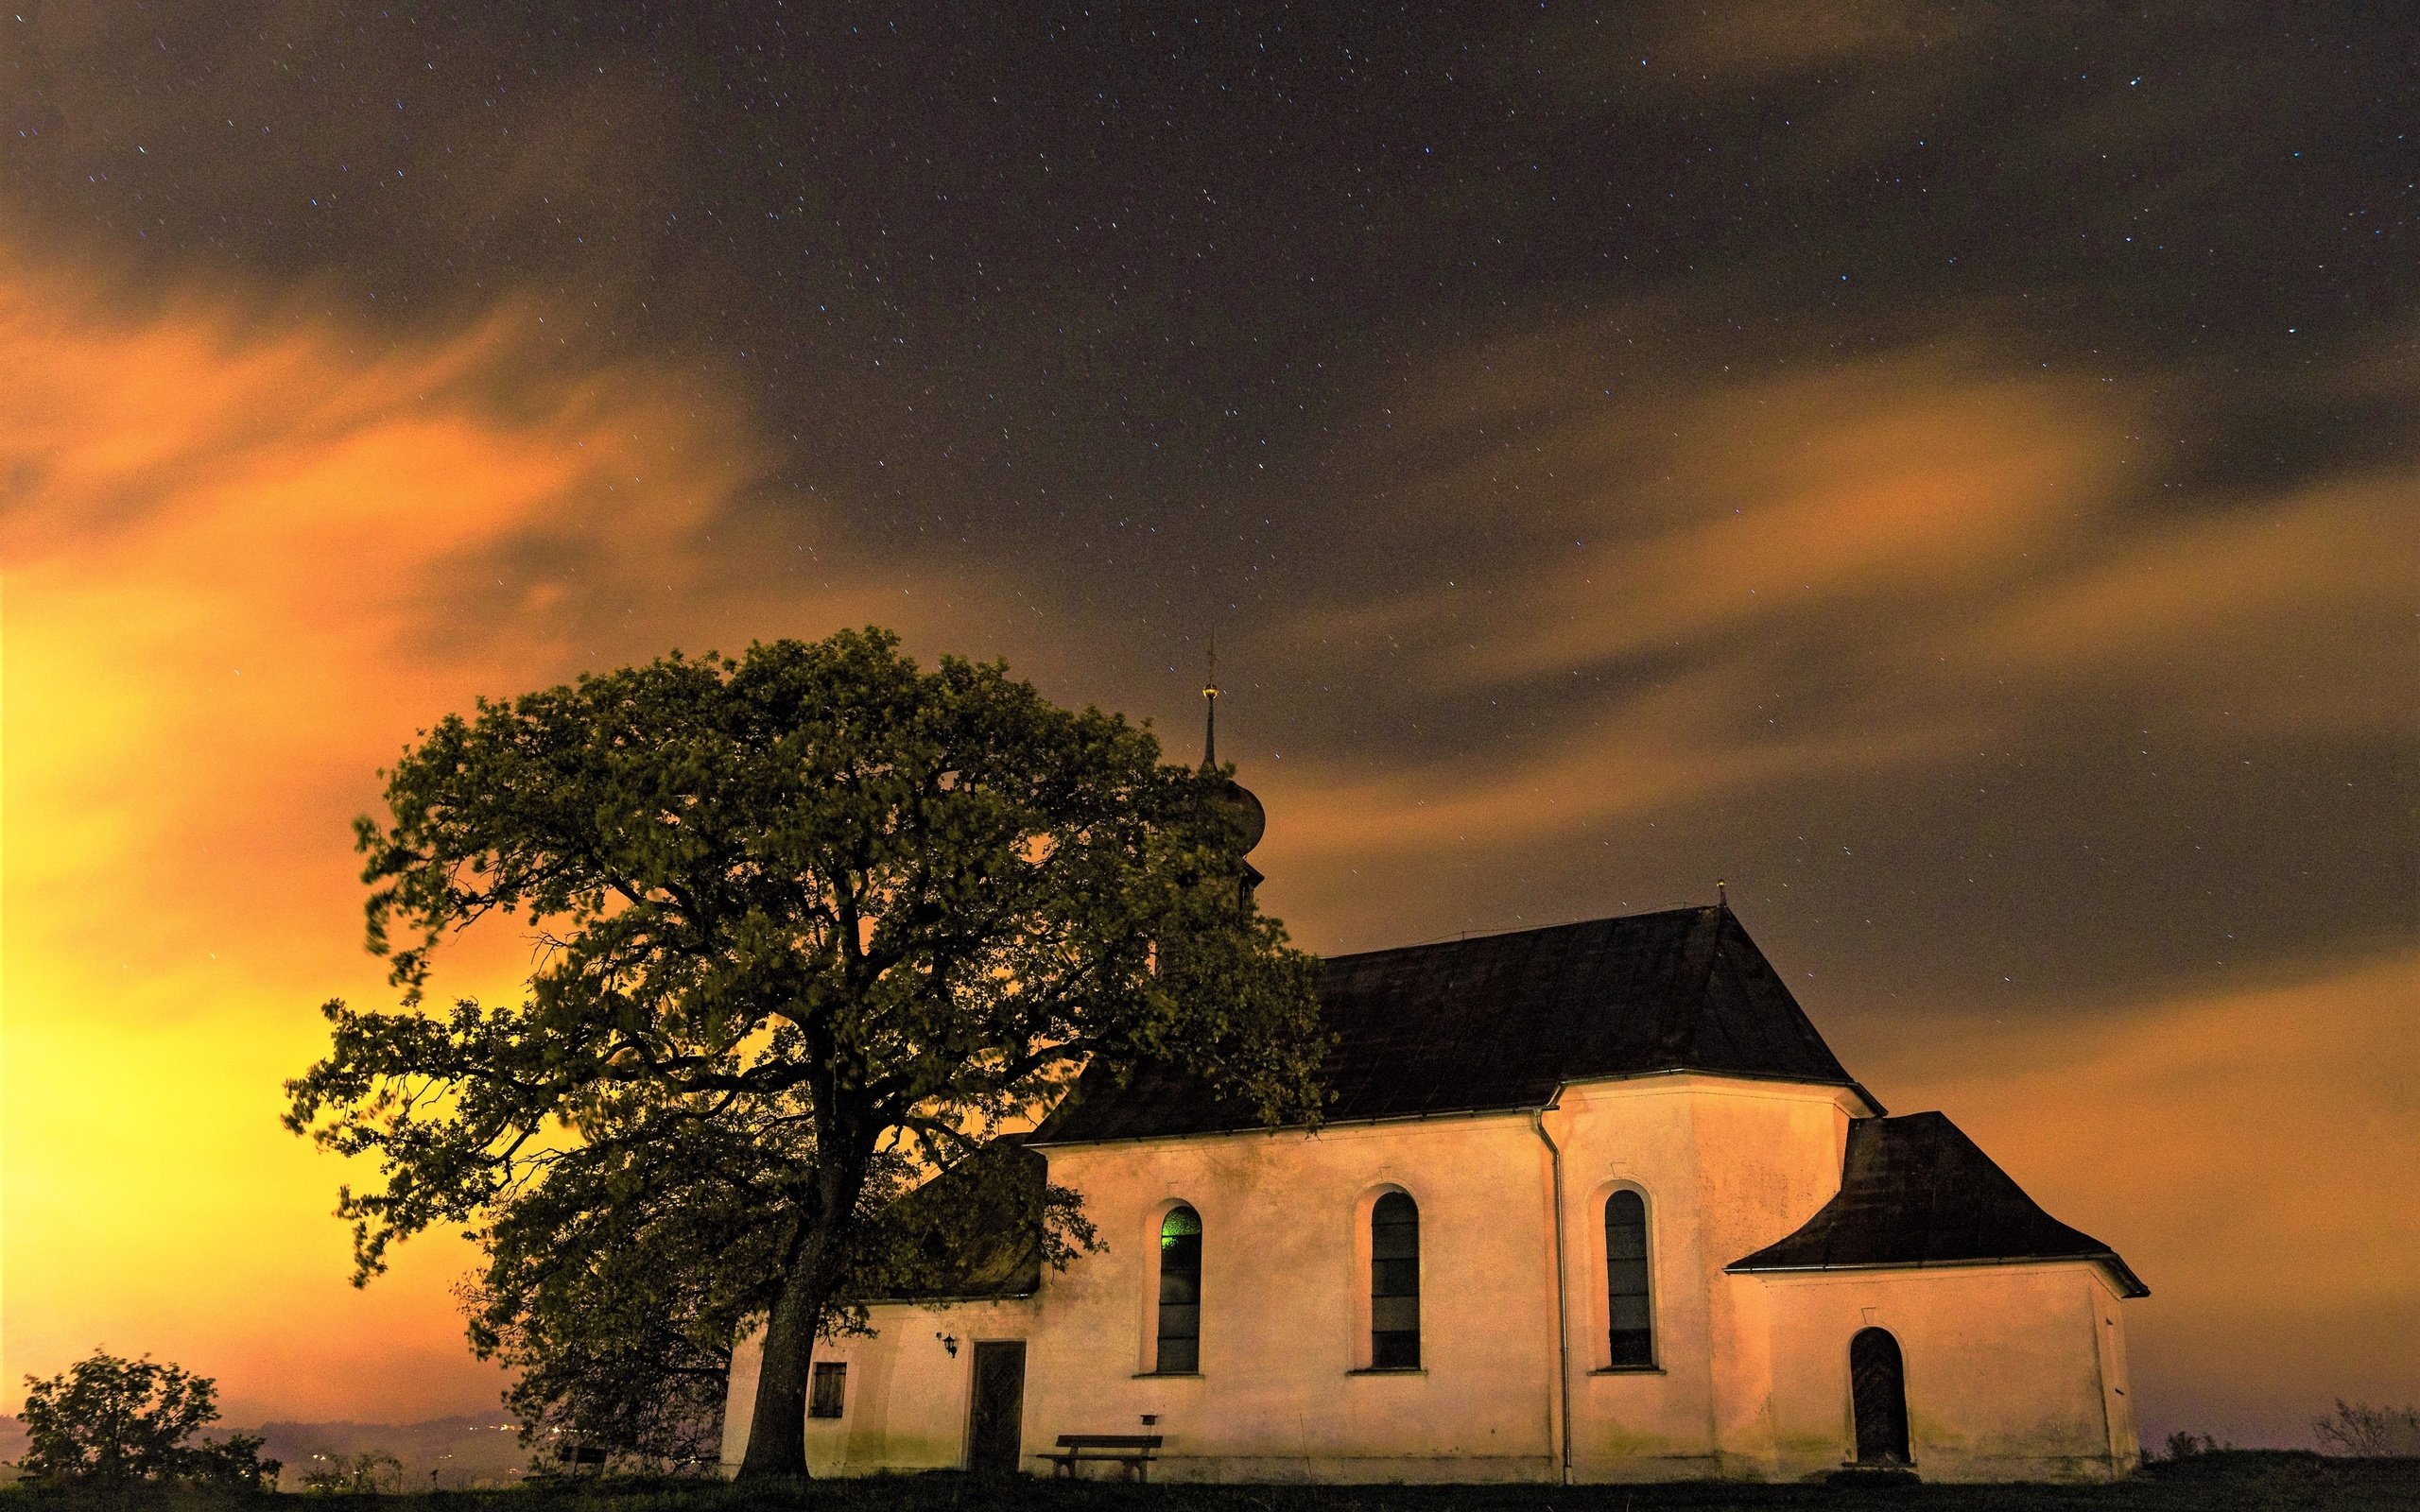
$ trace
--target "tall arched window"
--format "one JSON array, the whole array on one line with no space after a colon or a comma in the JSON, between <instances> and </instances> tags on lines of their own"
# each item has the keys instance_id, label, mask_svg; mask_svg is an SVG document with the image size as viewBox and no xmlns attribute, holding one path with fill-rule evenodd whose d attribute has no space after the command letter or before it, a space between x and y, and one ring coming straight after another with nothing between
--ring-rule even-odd
<instances>
[{"instance_id":1,"label":"tall arched window","mask_svg":"<svg viewBox=\"0 0 2420 1512\"><path fill-rule=\"evenodd\" d=\"M1154 1371L1165 1374L1196 1372L1199 1368L1201 1272L1202 1226L1196 1211L1181 1204L1165 1215L1160 1231L1158 1314Z\"/></svg>"},{"instance_id":2,"label":"tall arched window","mask_svg":"<svg viewBox=\"0 0 2420 1512\"><path fill-rule=\"evenodd\" d=\"M1857 1463L1904 1465L1910 1461L1902 1352L1893 1335L1881 1328L1867 1328L1855 1334L1849 1350Z\"/></svg>"},{"instance_id":3,"label":"tall arched window","mask_svg":"<svg viewBox=\"0 0 2420 1512\"><path fill-rule=\"evenodd\" d=\"M1421 1363L1419 1292L1419 1216L1414 1199L1400 1191L1383 1194L1372 1209L1372 1263L1371 1290L1372 1369L1419 1369Z\"/></svg>"},{"instance_id":4,"label":"tall arched window","mask_svg":"<svg viewBox=\"0 0 2420 1512\"><path fill-rule=\"evenodd\" d=\"M1610 1365L1613 1368L1652 1368L1654 1355L1650 1300L1647 1218L1643 1198L1635 1191L1618 1190L1607 1199L1604 1215L1606 1243Z\"/></svg>"}]
</instances>

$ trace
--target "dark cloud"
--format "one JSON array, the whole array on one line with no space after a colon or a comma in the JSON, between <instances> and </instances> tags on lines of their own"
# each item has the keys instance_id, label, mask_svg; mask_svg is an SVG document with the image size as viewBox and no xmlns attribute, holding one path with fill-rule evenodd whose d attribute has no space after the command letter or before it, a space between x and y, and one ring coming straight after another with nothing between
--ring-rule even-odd
<instances>
[{"instance_id":1,"label":"dark cloud","mask_svg":"<svg viewBox=\"0 0 2420 1512\"><path fill-rule=\"evenodd\" d=\"M2026 1133L2022 1108L2156 1143L2200 1201L2257 1175L2252 1153L2204 1132L2270 1071L2298 1090L2307 1140L2412 1137L2408 1099L2313 1110L2343 1066L2316 1040L2280 1060L2171 1050L2276 1010L2377 1036L2415 944L2413 511L2420 499L2420 160L2410 128L2408 24L2391 7L2237 4L2160 10L1801 0L1427 17L1281 5L1195 16L1061 8L486 5L337 11L287 0L164 10L55 2L0 18L7 351L52 376L5 394L13 692L31 646L95 636L152 667L49 766L63 801L105 807L95 767L198 655L306 646L244 740L210 722L158 727L233 745L155 792L182 855L235 845L296 901L344 877L234 829L216 781L283 750L327 813L362 800L343 777L439 705L651 653L880 618L934 650L1004 654L1057 695L1152 713L1189 749L1203 637L1219 634L1229 743L1271 807L1268 895L1311 945L1340 949L1705 897L1720 875L1854 1065L1965 1109L2049 1174L2055 1210L2161 1261L2138 1361L2153 1421L2277 1431L2255 1364L2218 1343L2267 1251L2256 1235L2190 1247L2191 1205L2137 1207L2142 1173ZM2415 1293L2361 1259L2318 1278L2304 1337L2265 1313L2300 1403L2395 1383L2361 1317L2410 1316ZM2303 1230L2366 1257L2377 1215L2306 1204ZM335 719L332 691L374 677L389 704ZM148 585L141 614L95 584Z\"/></svg>"}]
</instances>

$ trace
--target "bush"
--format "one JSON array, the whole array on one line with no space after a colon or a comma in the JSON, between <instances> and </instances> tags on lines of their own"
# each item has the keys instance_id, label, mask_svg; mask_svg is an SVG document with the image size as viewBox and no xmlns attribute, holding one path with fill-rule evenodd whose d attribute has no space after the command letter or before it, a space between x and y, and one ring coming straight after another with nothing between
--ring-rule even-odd
<instances>
[{"instance_id":1,"label":"bush","mask_svg":"<svg viewBox=\"0 0 2420 1512\"><path fill-rule=\"evenodd\" d=\"M397 1456L373 1451L364 1451L356 1453L333 1455L302 1475L302 1484L305 1490L320 1493L369 1494L402 1491L404 1468Z\"/></svg>"},{"instance_id":2,"label":"bush","mask_svg":"<svg viewBox=\"0 0 2420 1512\"><path fill-rule=\"evenodd\" d=\"M2332 1414L2313 1420L2314 1430L2323 1452L2362 1457L2420 1456L2420 1410L2409 1405L2399 1410L2346 1401L2338 1398Z\"/></svg>"},{"instance_id":3,"label":"bush","mask_svg":"<svg viewBox=\"0 0 2420 1512\"><path fill-rule=\"evenodd\" d=\"M186 1441L216 1418L215 1382L170 1365L114 1357L99 1350L52 1379L26 1378L29 1390L21 1417L29 1445L18 1467L28 1481L41 1486L118 1487L139 1483L179 1482L229 1490L256 1491L274 1482L279 1465L260 1458L261 1437L238 1434L222 1440Z\"/></svg>"}]
</instances>

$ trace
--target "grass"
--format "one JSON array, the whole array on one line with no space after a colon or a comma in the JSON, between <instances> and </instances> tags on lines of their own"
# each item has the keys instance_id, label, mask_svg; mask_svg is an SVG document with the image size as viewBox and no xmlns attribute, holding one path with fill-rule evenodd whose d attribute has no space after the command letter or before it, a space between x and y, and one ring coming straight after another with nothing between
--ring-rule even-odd
<instances>
[{"instance_id":1,"label":"grass","mask_svg":"<svg viewBox=\"0 0 2420 1512\"><path fill-rule=\"evenodd\" d=\"M2219 1452L2152 1466L2115 1486L1741 1485L1685 1483L1630 1486L1135 1486L1024 1479L995 1481L944 1473L791 1485L608 1481L493 1490L307 1498L336 1512L1714 1512L1805 1509L1808 1512L2411 1512L2420 1506L2420 1460L2324 1458L2307 1452ZM0 1512L206 1512L269 1503L218 1499L171 1490L134 1498L19 1488L0 1491Z\"/></svg>"}]
</instances>

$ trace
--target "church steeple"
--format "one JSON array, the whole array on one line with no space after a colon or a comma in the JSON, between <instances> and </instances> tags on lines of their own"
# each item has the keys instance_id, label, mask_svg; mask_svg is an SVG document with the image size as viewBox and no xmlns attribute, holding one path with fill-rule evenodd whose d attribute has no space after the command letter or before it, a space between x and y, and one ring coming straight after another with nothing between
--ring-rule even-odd
<instances>
[{"instance_id":1,"label":"church steeple","mask_svg":"<svg viewBox=\"0 0 2420 1512\"><path fill-rule=\"evenodd\" d=\"M1214 801L1231 817L1240 841L1238 856L1248 853L1257 846L1266 830L1266 812L1255 795L1231 778L1224 780ZM1201 772L1206 776L1219 772L1216 746L1216 708L1220 690L1217 684L1215 634L1209 644L1205 681L1201 692L1205 704L1204 743ZM1248 901L1263 876L1249 861L1241 862L1238 902Z\"/></svg>"},{"instance_id":2,"label":"church steeple","mask_svg":"<svg viewBox=\"0 0 2420 1512\"><path fill-rule=\"evenodd\" d=\"M1216 679L1216 645L1214 632L1210 638L1207 656L1207 671L1202 695L1205 701L1205 734L1201 769L1206 772L1217 768L1215 745L1216 735L1216 706L1219 692Z\"/></svg>"}]
</instances>

